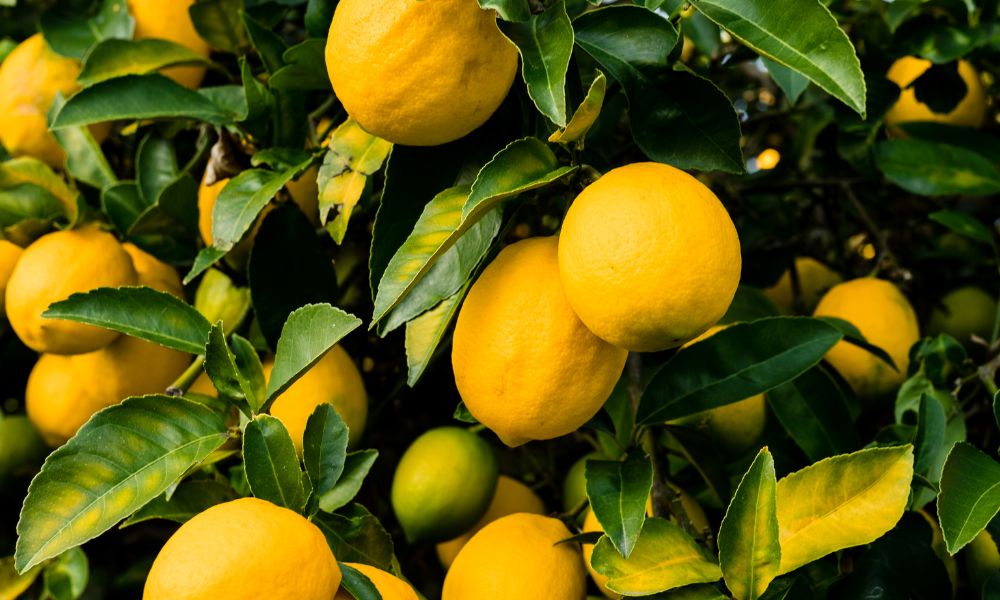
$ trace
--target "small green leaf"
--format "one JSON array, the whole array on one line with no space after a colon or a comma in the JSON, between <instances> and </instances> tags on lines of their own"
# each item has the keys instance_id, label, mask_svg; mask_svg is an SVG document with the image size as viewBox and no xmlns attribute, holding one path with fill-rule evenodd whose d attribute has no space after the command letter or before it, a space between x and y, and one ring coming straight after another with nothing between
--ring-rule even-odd
<instances>
[{"instance_id":1,"label":"small green leaf","mask_svg":"<svg viewBox=\"0 0 1000 600\"><path fill-rule=\"evenodd\" d=\"M360 571L348 565L338 561L342 574L342 579L341 586L346 591L356 600L382 600L381 594L369 578Z\"/></svg>"},{"instance_id":2,"label":"small green leaf","mask_svg":"<svg viewBox=\"0 0 1000 600\"><path fill-rule=\"evenodd\" d=\"M72 548L59 556L52 562L45 566L43 577L43 589L41 599L46 600L76 600L82 596L90 579L90 570L88 558L80 548Z\"/></svg>"},{"instance_id":3,"label":"small green leaf","mask_svg":"<svg viewBox=\"0 0 1000 600\"><path fill-rule=\"evenodd\" d=\"M239 355L234 355L226 341L226 336L220 321L213 326L209 335L209 340L205 349L205 370L221 397L233 402L246 416L252 417L263 403L264 375L260 360L250 343L238 336L234 336L233 341Z\"/></svg>"},{"instance_id":4,"label":"small green leaf","mask_svg":"<svg viewBox=\"0 0 1000 600\"><path fill-rule=\"evenodd\" d=\"M970 444L962 442L955 444L948 457L943 470L937 504L937 511L948 553L953 555L975 538L997 514L1000 509L1000 464Z\"/></svg>"},{"instance_id":5,"label":"small green leaf","mask_svg":"<svg viewBox=\"0 0 1000 600\"><path fill-rule=\"evenodd\" d=\"M244 27L248 34L251 42L269 74L273 74L284 66L283 55L288 48L286 43L277 33L258 21L242 9L239 14L243 22Z\"/></svg>"},{"instance_id":6,"label":"small green leaf","mask_svg":"<svg viewBox=\"0 0 1000 600\"><path fill-rule=\"evenodd\" d=\"M248 36L239 13L244 4L243 0L200 0L191 5L189 9L193 25L201 37L208 41L212 47L228 52L237 53L247 48L250 44Z\"/></svg>"},{"instance_id":7,"label":"small green leaf","mask_svg":"<svg viewBox=\"0 0 1000 600\"><path fill-rule=\"evenodd\" d=\"M653 473L650 461L642 452L634 451L623 461L606 461L588 460L585 466L587 494L594 514L612 543L621 555L627 560L635 547L646 518L646 507L652 484Z\"/></svg>"},{"instance_id":8,"label":"small green leaf","mask_svg":"<svg viewBox=\"0 0 1000 600\"><path fill-rule=\"evenodd\" d=\"M942 210L931 213L928 217L932 220L968 238L991 246L995 245L992 233L989 228L980 221L965 212L957 210Z\"/></svg>"},{"instance_id":9,"label":"small green leaf","mask_svg":"<svg viewBox=\"0 0 1000 600\"><path fill-rule=\"evenodd\" d=\"M118 182L117 177L108 162L100 146L88 128L84 127L76 127L57 130L52 132L59 145L64 151L66 155L66 170L75 179L98 189L103 189ZM56 114L66 101L58 93L49 111L50 117Z\"/></svg>"},{"instance_id":10,"label":"small green leaf","mask_svg":"<svg viewBox=\"0 0 1000 600\"><path fill-rule=\"evenodd\" d=\"M306 494L303 482L303 476L295 446L286 428L278 419L269 415L262 414L257 416L247 424L243 437L243 453L247 480L254 496L292 510L301 512L305 506Z\"/></svg>"},{"instance_id":11,"label":"small green leaf","mask_svg":"<svg viewBox=\"0 0 1000 600\"><path fill-rule=\"evenodd\" d=\"M239 242L255 223L261 211L286 184L302 174L311 163L311 159L281 172L252 169L244 171L229 181L221 191L212 211L212 246L217 249L229 251Z\"/></svg>"},{"instance_id":12,"label":"small green leaf","mask_svg":"<svg viewBox=\"0 0 1000 600\"><path fill-rule=\"evenodd\" d=\"M363 483L378 456L378 450L368 449L350 453L346 455L342 474L333 487L319 496L319 508L326 512L332 512L350 503L360 490Z\"/></svg>"},{"instance_id":13,"label":"small green leaf","mask_svg":"<svg viewBox=\"0 0 1000 600\"><path fill-rule=\"evenodd\" d=\"M915 194L931 196L956 194L975 195L988 195L1000 192L1000 172L993 162L978 153L956 146L914 139L897 139L881 142L875 148L874 155L877 166L889 180L904 189Z\"/></svg>"},{"instance_id":14,"label":"small green leaf","mask_svg":"<svg viewBox=\"0 0 1000 600\"><path fill-rule=\"evenodd\" d=\"M86 87L106 80L128 75L140 75L156 71L166 67L197 64L206 66L212 64L207 58L185 46L166 40L153 38L140 40L106 39L93 48L85 58L81 71L77 78L78 83Z\"/></svg>"},{"instance_id":15,"label":"small green leaf","mask_svg":"<svg viewBox=\"0 0 1000 600\"><path fill-rule=\"evenodd\" d=\"M322 402L308 418L303 438L303 455L305 467L313 486L313 491L318 498L333 490L344 471L349 435L349 428L331 404Z\"/></svg>"},{"instance_id":16,"label":"small green leaf","mask_svg":"<svg viewBox=\"0 0 1000 600\"><path fill-rule=\"evenodd\" d=\"M49 46L56 52L69 58L82 59L94 45L103 40L115 38L128 39L133 35L134 21L129 12L126 0L101 0L97 5L97 12L92 15L81 15L70 2L43 12L38 24Z\"/></svg>"},{"instance_id":17,"label":"small green leaf","mask_svg":"<svg viewBox=\"0 0 1000 600\"><path fill-rule=\"evenodd\" d=\"M566 144L575 142L581 147L587 134L599 116L606 95L607 81L604 73L598 70L595 78L591 84L587 94L583 101L578 107L565 127L555 132L548 138L549 142Z\"/></svg>"},{"instance_id":18,"label":"small green leaf","mask_svg":"<svg viewBox=\"0 0 1000 600\"><path fill-rule=\"evenodd\" d=\"M946 442L946 417L943 406L938 400L927 394L922 394L920 402L916 433L914 439L914 472L930 479L935 478L932 470L936 461L937 454Z\"/></svg>"},{"instance_id":19,"label":"small green leaf","mask_svg":"<svg viewBox=\"0 0 1000 600\"><path fill-rule=\"evenodd\" d=\"M136 182L141 197L147 206L151 206L156 203L162 191L178 176L179 172L173 143L154 131L143 138L136 153Z\"/></svg>"},{"instance_id":20,"label":"small green leaf","mask_svg":"<svg viewBox=\"0 0 1000 600\"><path fill-rule=\"evenodd\" d=\"M325 72L325 50L326 42L324 33L323 39L308 39L284 52L283 57L284 66L277 70L269 80L269 86L275 90L298 91L322 91L329 92L332 88L328 77L317 77L316 72Z\"/></svg>"},{"instance_id":21,"label":"small green leaf","mask_svg":"<svg viewBox=\"0 0 1000 600\"><path fill-rule=\"evenodd\" d=\"M312 519L326 537L329 545L339 560L368 564L387 571L391 571L394 560L393 540L375 516L359 504L351 504L337 513L319 513Z\"/></svg>"},{"instance_id":22,"label":"small green leaf","mask_svg":"<svg viewBox=\"0 0 1000 600\"><path fill-rule=\"evenodd\" d=\"M410 387L414 387L434 357L439 346L469 288L468 283L452 296L441 301L438 306L407 322L405 332L405 346L408 370L407 382Z\"/></svg>"},{"instance_id":23,"label":"small green leaf","mask_svg":"<svg viewBox=\"0 0 1000 600\"><path fill-rule=\"evenodd\" d=\"M784 93L790 104L794 105L810 83L808 78L794 70L779 63L773 61L767 58L762 58L761 60L774 81Z\"/></svg>"},{"instance_id":24,"label":"small green leaf","mask_svg":"<svg viewBox=\"0 0 1000 600\"><path fill-rule=\"evenodd\" d=\"M856 450L862 445L851 418L844 390L822 367L816 366L806 371L793 380L770 390L766 397L768 404L782 426L810 460L814 461Z\"/></svg>"},{"instance_id":25,"label":"small green leaf","mask_svg":"<svg viewBox=\"0 0 1000 600\"><path fill-rule=\"evenodd\" d=\"M183 523L212 506L237 499L237 493L226 483L209 479L189 479L181 482L169 498L163 494L154 499L134 513L121 525L122 528L150 520L161 519L179 523Z\"/></svg>"}]
</instances>

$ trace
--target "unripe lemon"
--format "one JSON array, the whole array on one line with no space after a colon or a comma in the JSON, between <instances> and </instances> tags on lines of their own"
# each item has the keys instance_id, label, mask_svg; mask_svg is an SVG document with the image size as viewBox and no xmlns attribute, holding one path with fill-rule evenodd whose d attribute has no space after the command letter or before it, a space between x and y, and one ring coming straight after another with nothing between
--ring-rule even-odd
<instances>
[{"instance_id":1,"label":"unripe lemon","mask_svg":"<svg viewBox=\"0 0 1000 600\"><path fill-rule=\"evenodd\" d=\"M576 544L559 542L573 536L564 524L557 519L526 513L520 513L500 518L483 528L469 541L455 559L445 578L442 600L508 600L517 599L580 600L586 595L586 572L579 548Z\"/></svg>"},{"instance_id":2,"label":"unripe lemon","mask_svg":"<svg viewBox=\"0 0 1000 600\"><path fill-rule=\"evenodd\" d=\"M298 513L255 498L243 498L211 507L185 523L173 534L157 555L147 578L142 600L206 600L266 598L270 600L329 600L341 583L341 571L321 531Z\"/></svg>"},{"instance_id":3,"label":"unripe lemon","mask_svg":"<svg viewBox=\"0 0 1000 600\"><path fill-rule=\"evenodd\" d=\"M498 478L496 458L490 446L476 434L456 427L439 427L426 432L413 442L400 459L392 482L391 501L396 516L410 542L438 542L450 539L468 530L484 515L493 496Z\"/></svg>"},{"instance_id":4,"label":"unripe lemon","mask_svg":"<svg viewBox=\"0 0 1000 600\"><path fill-rule=\"evenodd\" d=\"M9 476L16 474L26 467L35 466L45 457L47 449L42 439L28 418L22 415L0 415L0 484Z\"/></svg>"},{"instance_id":5,"label":"unripe lemon","mask_svg":"<svg viewBox=\"0 0 1000 600\"><path fill-rule=\"evenodd\" d=\"M580 318L597 336L621 348L643 352L672 348L706 331L725 314L735 294L741 274L740 242L734 224L721 202L706 186L685 172L666 165L651 162L633 164L612 170L588 187L575 199L565 218L559 240L559 267L567 298Z\"/></svg>"},{"instance_id":6,"label":"unripe lemon","mask_svg":"<svg viewBox=\"0 0 1000 600\"><path fill-rule=\"evenodd\" d=\"M6 310L11 326L25 345L38 352L58 354L79 354L93 351L108 345L118 337L118 332L70 321L43 318L42 314L52 303L63 300L75 293L87 292L100 287L130 286L137 284L137 275L130 257L113 235L91 226L78 229L54 232L41 237L24 250L8 282L6 293Z\"/></svg>"},{"instance_id":7,"label":"unripe lemon","mask_svg":"<svg viewBox=\"0 0 1000 600\"><path fill-rule=\"evenodd\" d=\"M917 100L915 89L909 86L928 69L932 66L931 61L912 56L904 56L892 64L886 77L901 88L900 95L897 101L885 116L885 122L890 128L901 123L924 121L929 121L953 125L978 127L983 123L987 110L985 89L975 68L965 60L959 60L958 71L967 88L966 94L956 107L947 113L935 113L929 106Z\"/></svg>"},{"instance_id":8,"label":"unripe lemon","mask_svg":"<svg viewBox=\"0 0 1000 600\"><path fill-rule=\"evenodd\" d=\"M801 307L806 313L811 313L822 296L832 287L842 282L844 277L824 264L810 257L797 257L794 262L800 291L799 299ZM763 291L784 313L791 314L796 310L795 296L793 292L791 272L786 270L775 285Z\"/></svg>"},{"instance_id":9,"label":"unripe lemon","mask_svg":"<svg viewBox=\"0 0 1000 600\"><path fill-rule=\"evenodd\" d=\"M181 299L185 298L181 279L176 269L130 243L126 243L121 246L127 252L131 259L138 276L138 284L146 286L164 292L169 293Z\"/></svg>"},{"instance_id":10,"label":"unripe lemon","mask_svg":"<svg viewBox=\"0 0 1000 600\"><path fill-rule=\"evenodd\" d=\"M128 0L128 8L135 21L134 39L138 40L152 38L164 39L182 45L207 58L210 51L208 43L198 34L190 17L189 8L196 0ZM200 66L183 66L164 69L162 73L184 86L196 90L205 74L205 68Z\"/></svg>"},{"instance_id":11,"label":"unripe lemon","mask_svg":"<svg viewBox=\"0 0 1000 600\"><path fill-rule=\"evenodd\" d=\"M927 326L927 333L931 335L947 334L962 342L968 342L973 334L987 339L991 336L994 322L997 314L997 300L976 286L966 286L952 291L941 298L939 307L934 308Z\"/></svg>"},{"instance_id":12,"label":"unripe lemon","mask_svg":"<svg viewBox=\"0 0 1000 600\"><path fill-rule=\"evenodd\" d=\"M23 251L20 247L6 240L0 239L0 315L4 314L4 300L7 284L18 260Z\"/></svg>"},{"instance_id":13,"label":"unripe lemon","mask_svg":"<svg viewBox=\"0 0 1000 600\"><path fill-rule=\"evenodd\" d=\"M1000 570L1000 555L997 545L989 531L984 530L977 535L964 550L966 571L970 582L977 596L986 580Z\"/></svg>"},{"instance_id":14,"label":"unripe lemon","mask_svg":"<svg viewBox=\"0 0 1000 600\"><path fill-rule=\"evenodd\" d=\"M499 32L494 11L480 9L477 3L469 0L386 0L376 3L369 0L340 0L333 18L326 48L326 65L334 91L349 115L371 134L397 144L420 146L438 145L463 137L487 121L507 95L516 74L518 59L517 49Z\"/></svg>"},{"instance_id":15,"label":"unripe lemon","mask_svg":"<svg viewBox=\"0 0 1000 600\"><path fill-rule=\"evenodd\" d=\"M896 286L887 281L871 278L863 278L845 282L834 287L822 298L814 312L815 316L835 317L851 322L869 342L884 349L894 361L898 371L867 351L844 341L839 342L826 354L826 360L842 375L861 398L874 399L896 389L906 377L910 347L919 340L919 329L915 313L909 302Z\"/></svg>"},{"instance_id":16,"label":"unripe lemon","mask_svg":"<svg viewBox=\"0 0 1000 600\"><path fill-rule=\"evenodd\" d=\"M586 455L578 459L570 468L564 481L563 490L563 507L566 512L571 512L587 498L586 483L586 464L587 460L601 460L601 454L594 452Z\"/></svg>"},{"instance_id":17,"label":"unripe lemon","mask_svg":"<svg viewBox=\"0 0 1000 600\"><path fill-rule=\"evenodd\" d=\"M381 595L382 600L418 600L417 594L409 584L392 574L369 565L348 562L344 564L359 571L369 579ZM340 588L333 600L354 600L354 596L345 590Z\"/></svg>"},{"instance_id":18,"label":"unripe lemon","mask_svg":"<svg viewBox=\"0 0 1000 600\"><path fill-rule=\"evenodd\" d=\"M438 544L436 549L439 560L445 569L449 568L458 554L465 545L477 532L490 523L500 518L511 514L520 513L545 514L545 506L541 499L536 495L532 489L519 481L501 474L498 479L495 492L485 514L480 519L469 531L449 541Z\"/></svg>"},{"instance_id":19,"label":"unripe lemon","mask_svg":"<svg viewBox=\"0 0 1000 600\"><path fill-rule=\"evenodd\" d=\"M595 337L577 317L568 303L559 278L556 237L526 239L504 248L473 285L461 308L455 327L452 360L458 390L470 413L511 447L530 441L555 438L575 431L597 413L612 391L624 367L627 353Z\"/></svg>"}]
</instances>

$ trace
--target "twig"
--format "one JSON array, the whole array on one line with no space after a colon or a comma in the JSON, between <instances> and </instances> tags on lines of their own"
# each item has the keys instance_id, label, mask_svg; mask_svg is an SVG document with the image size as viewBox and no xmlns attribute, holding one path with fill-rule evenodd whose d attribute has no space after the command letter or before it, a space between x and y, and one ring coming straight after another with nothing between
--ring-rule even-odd
<instances>
[{"instance_id":1,"label":"twig","mask_svg":"<svg viewBox=\"0 0 1000 600\"><path fill-rule=\"evenodd\" d=\"M203 371L204 364L205 360L205 356L197 356L191 364L166 390L166 395L177 396L182 396Z\"/></svg>"}]
</instances>

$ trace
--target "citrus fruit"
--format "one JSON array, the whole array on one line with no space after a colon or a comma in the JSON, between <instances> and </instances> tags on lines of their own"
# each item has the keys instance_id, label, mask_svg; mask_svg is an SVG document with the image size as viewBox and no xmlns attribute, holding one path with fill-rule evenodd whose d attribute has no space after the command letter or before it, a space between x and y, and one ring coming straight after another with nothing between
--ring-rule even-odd
<instances>
[{"instance_id":1,"label":"citrus fruit","mask_svg":"<svg viewBox=\"0 0 1000 600\"><path fill-rule=\"evenodd\" d=\"M168 2L161 0L128 0L128 8L135 21L134 39L138 40L152 38L163 39L182 45L207 58L210 51L208 43L198 34L190 17L189 8L196 0L172 0ZM201 66L182 66L165 69L162 73L184 86L195 89L199 86L205 73L205 68Z\"/></svg>"},{"instance_id":2,"label":"citrus fruit","mask_svg":"<svg viewBox=\"0 0 1000 600\"><path fill-rule=\"evenodd\" d=\"M77 229L53 232L41 237L24 250L8 282L6 292L6 310L11 326L25 345L38 352L58 354L78 354L94 351L114 341L119 334L111 330L69 321L43 318L42 314L52 303L67 299L71 294L85 292L101 287L115 287L137 284L137 275L129 255L112 235L92 226Z\"/></svg>"},{"instance_id":3,"label":"citrus fruit","mask_svg":"<svg viewBox=\"0 0 1000 600\"><path fill-rule=\"evenodd\" d=\"M954 125L977 127L983 123L987 110L985 90L978 73L972 65L963 59L958 62L958 73L966 86L966 94L958 104L949 113L939 113L917 99L915 89L909 86L932 65L931 61L913 56L905 56L892 63L886 77L900 87L900 97L885 116L886 125L899 134L895 126L902 123L921 121L928 121Z\"/></svg>"},{"instance_id":4,"label":"citrus fruit","mask_svg":"<svg viewBox=\"0 0 1000 600\"><path fill-rule=\"evenodd\" d=\"M213 506L184 523L170 538L157 555L145 583L143 600L204 600L228 598L282 600L329 600L341 583L341 571L321 531L298 513L255 498L243 498Z\"/></svg>"},{"instance_id":5,"label":"citrus fruit","mask_svg":"<svg viewBox=\"0 0 1000 600\"><path fill-rule=\"evenodd\" d=\"M740 244L735 227L722 203L705 185L681 170L660 163L638 163L614 169L590 185L575 199L565 218L559 238L559 267L568 302L590 330L613 345L633 351L656 351L674 347L704 332L725 314L736 291L741 272Z\"/></svg>"},{"instance_id":6,"label":"citrus fruit","mask_svg":"<svg viewBox=\"0 0 1000 600\"><path fill-rule=\"evenodd\" d=\"M399 461L392 481L391 502L396 516L410 542L438 542L448 540L468 530L484 515L494 494L498 478L496 458L490 446L476 434L457 427L439 427L422 434L408 448Z\"/></svg>"},{"instance_id":7,"label":"citrus fruit","mask_svg":"<svg viewBox=\"0 0 1000 600\"><path fill-rule=\"evenodd\" d=\"M418 600L417 594L409 584L392 574L369 565L348 562L344 564L359 571L369 579L381 595L382 600ZM342 588L336 595L333 600L354 600L354 596Z\"/></svg>"},{"instance_id":8,"label":"citrus fruit","mask_svg":"<svg viewBox=\"0 0 1000 600\"><path fill-rule=\"evenodd\" d=\"M0 483L26 466L37 466L45 456L47 449L44 442L37 431L25 415L6 415L0 414Z\"/></svg>"},{"instance_id":9,"label":"citrus fruit","mask_svg":"<svg viewBox=\"0 0 1000 600\"><path fill-rule=\"evenodd\" d=\"M457 387L466 406L473 416L493 431L509 446L566 435L580 427L597 413L612 391L624 367L627 353L595 337L575 315L560 284L556 237L525 239L504 248L473 285L461 308L455 328L452 359Z\"/></svg>"},{"instance_id":10,"label":"citrus fruit","mask_svg":"<svg viewBox=\"0 0 1000 600\"><path fill-rule=\"evenodd\" d=\"M997 545L992 536L987 530L980 532L964 550L966 571L970 582L977 595L986 580L1000 570L1000 555Z\"/></svg>"},{"instance_id":11,"label":"citrus fruit","mask_svg":"<svg viewBox=\"0 0 1000 600\"><path fill-rule=\"evenodd\" d=\"M563 523L557 519L526 513L519 513L503 517L489 524L472 537L455 559L445 578L442 600L509 600L514 599L579 600L586 595L586 573L578 545L570 543L558 544L572 535Z\"/></svg>"},{"instance_id":12,"label":"citrus fruit","mask_svg":"<svg viewBox=\"0 0 1000 600\"><path fill-rule=\"evenodd\" d=\"M4 314L4 298L7 284L16 264L16 263L23 251L20 247L6 240L0 239L0 315Z\"/></svg>"},{"instance_id":13,"label":"citrus fruit","mask_svg":"<svg viewBox=\"0 0 1000 600\"><path fill-rule=\"evenodd\" d=\"M206 373L202 372L189 387L187 391L192 393L216 397L218 392L214 384Z\"/></svg>"},{"instance_id":14,"label":"citrus fruit","mask_svg":"<svg viewBox=\"0 0 1000 600\"><path fill-rule=\"evenodd\" d=\"M481 10L477 3L466 0L388 0L377 3L366 0L342 0L337 6L330 28L326 50L326 65L335 94L351 117L372 134L397 144L417 146L438 145L463 137L484 123L502 103L516 75L518 51L499 31L494 10Z\"/></svg>"},{"instance_id":15,"label":"citrus fruit","mask_svg":"<svg viewBox=\"0 0 1000 600\"><path fill-rule=\"evenodd\" d=\"M578 459L570 468L564 481L563 490L563 507L566 512L570 512L587 499L586 482L586 460L600 460L602 456L598 453L592 452Z\"/></svg>"},{"instance_id":16,"label":"citrus fruit","mask_svg":"<svg viewBox=\"0 0 1000 600\"><path fill-rule=\"evenodd\" d=\"M794 267L798 278L799 294L799 304L796 305L792 284L791 270L786 270L775 285L763 292L784 312L789 314L795 312L800 308L807 313L811 313L820 299L831 287L842 282L844 278L835 271L819 261L810 257L796 257L794 263Z\"/></svg>"},{"instance_id":17,"label":"citrus fruit","mask_svg":"<svg viewBox=\"0 0 1000 600\"><path fill-rule=\"evenodd\" d=\"M449 568L460 551L472 536L488 524L500 518L511 514L520 513L545 514L545 507L542 501L531 488L517 480L501 474L498 478L495 492L486 512L469 531L451 540L437 544L436 549L438 557L443 567Z\"/></svg>"},{"instance_id":18,"label":"citrus fruit","mask_svg":"<svg viewBox=\"0 0 1000 600\"><path fill-rule=\"evenodd\" d=\"M931 335L947 334L962 342L968 342L973 334L986 339L990 339L997 312L997 303L996 299L978 287L966 286L952 291L941 298L940 305L933 310L927 326L927 333Z\"/></svg>"},{"instance_id":19,"label":"citrus fruit","mask_svg":"<svg viewBox=\"0 0 1000 600\"><path fill-rule=\"evenodd\" d=\"M121 246L129 255L138 277L138 284L171 294L179 298L184 299L184 292L180 276L175 268L165 263L131 243L125 243Z\"/></svg>"},{"instance_id":20,"label":"citrus fruit","mask_svg":"<svg viewBox=\"0 0 1000 600\"><path fill-rule=\"evenodd\" d=\"M836 317L852 323L869 342L885 350L893 360L898 371L866 350L844 341L839 342L826 354L826 360L842 375L861 398L874 399L896 389L905 378L909 361L909 349L919 338L919 329L915 313L909 302L895 285L887 281L871 278L860 278L836 285L821 299L814 312L815 316Z\"/></svg>"}]
</instances>

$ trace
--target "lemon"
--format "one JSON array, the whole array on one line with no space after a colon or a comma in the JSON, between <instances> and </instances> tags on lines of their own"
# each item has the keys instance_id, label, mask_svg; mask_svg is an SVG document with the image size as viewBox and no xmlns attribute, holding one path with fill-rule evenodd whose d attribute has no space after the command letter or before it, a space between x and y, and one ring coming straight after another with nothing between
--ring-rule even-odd
<instances>
[{"instance_id":1,"label":"lemon","mask_svg":"<svg viewBox=\"0 0 1000 600\"><path fill-rule=\"evenodd\" d=\"M800 305L796 306L790 270L786 270L775 285L763 291L768 298L785 313L794 313L800 307L807 313L811 313L822 296L832 287L842 282L844 278L838 273L819 261L810 257L797 257L794 261L794 266L798 279Z\"/></svg>"},{"instance_id":2,"label":"lemon","mask_svg":"<svg viewBox=\"0 0 1000 600\"><path fill-rule=\"evenodd\" d=\"M137 275L129 255L112 235L90 226L79 229L54 232L41 237L24 250L8 282L6 292L6 311L12 327L20 339L30 348L38 352L61 354L78 354L94 351L109 344L118 337L118 333L97 327L69 321L43 318L42 313L53 303L68 298L71 294L90 291L100 287L115 287L137 284Z\"/></svg>"},{"instance_id":3,"label":"lemon","mask_svg":"<svg viewBox=\"0 0 1000 600\"><path fill-rule=\"evenodd\" d=\"M990 533L984 530L980 532L964 550L965 564L969 580L976 594L978 595L985 581L1000 570L1000 554L996 543Z\"/></svg>"},{"instance_id":4,"label":"lemon","mask_svg":"<svg viewBox=\"0 0 1000 600\"><path fill-rule=\"evenodd\" d=\"M706 331L725 314L735 293L741 274L740 242L734 225L722 203L705 185L679 169L657 163L638 163L614 169L589 186L575 199L565 218L559 240L559 268L568 301L585 325L599 337L621 348L643 352L672 348Z\"/></svg>"},{"instance_id":5,"label":"lemon","mask_svg":"<svg viewBox=\"0 0 1000 600\"><path fill-rule=\"evenodd\" d=\"M445 578L442 600L505 600L520 599L579 600L586 595L586 573L578 545L570 543L556 543L573 536L564 524L557 519L526 513L520 513L500 518L486 526L472 537L455 559Z\"/></svg>"},{"instance_id":6,"label":"lemon","mask_svg":"<svg viewBox=\"0 0 1000 600\"><path fill-rule=\"evenodd\" d=\"M601 460L600 453L592 452L578 459L570 468L564 481L563 490L563 507L566 512L570 512L587 499L586 480L586 460Z\"/></svg>"},{"instance_id":7,"label":"lemon","mask_svg":"<svg viewBox=\"0 0 1000 600\"><path fill-rule=\"evenodd\" d=\"M494 11L480 9L476 2L465 0L390 0L374 3L369 0L340 0L333 17L326 49L326 65L334 91L349 115L371 134L397 144L420 146L438 145L463 137L484 123L503 102L515 78L518 61L517 49L499 32Z\"/></svg>"},{"instance_id":8,"label":"lemon","mask_svg":"<svg viewBox=\"0 0 1000 600\"><path fill-rule=\"evenodd\" d=\"M34 466L44 458L47 450L43 441L39 434L26 416L20 415L0 415L0 484L9 476L16 474L26 466Z\"/></svg>"},{"instance_id":9,"label":"lemon","mask_svg":"<svg viewBox=\"0 0 1000 600\"><path fill-rule=\"evenodd\" d=\"M927 332L932 335L947 334L962 342L968 342L973 334L986 339L991 338L994 322L997 315L997 303L996 299L976 286L965 286L952 291L941 298L940 305L933 310L927 326Z\"/></svg>"},{"instance_id":10,"label":"lemon","mask_svg":"<svg viewBox=\"0 0 1000 600\"><path fill-rule=\"evenodd\" d=\"M472 287L460 310L454 334L452 361L458 390L469 411L484 425L494 431L507 446L516 446L529 441L555 438L575 431L597 413L612 391L624 367L627 353L595 337L575 315L560 284L556 237L526 239L504 248Z\"/></svg>"},{"instance_id":11,"label":"lemon","mask_svg":"<svg viewBox=\"0 0 1000 600\"><path fill-rule=\"evenodd\" d=\"M189 392L206 396L217 396L218 392L214 384L206 373L202 372L189 387L187 391Z\"/></svg>"},{"instance_id":12,"label":"lemon","mask_svg":"<svg viewBox=\"0 0 1000 600\"><path fill-rule=\"evenodd\" d=\"M381 595L382 600L418 600L418 596L411 586L401 579L387 572L368 565L347 562L343 563L359 571L369 579ZM354 600L354 596L342 588L336 595L333 600Z\"/></svg>"},{"instance_id":13,"label":"lemon","mask_svg":"<svg viewBox=\"0 0 1000 600\"><path fill-rule=\"evenodd\" d=\"M813 315L839 318L852 323L869 342L884 349L894 361L898 371L867 351L843 341L836 344L826 355L826 360L842 375L861 398L873 399L895 390L905 378L909 362L909 349L919 338L918 323L912 306L896 286L887 281L871 278L863 278L845 282L834 287L821 299Z\"/></svg>"},{"instance_id":14,"label":"lemon","mask_svg":"<svg viewBox=\"0 0 1000 600\"><path fill-rule=\"evenodd\" d=\"M438 542L448 540L468 530L484 515L493 496L498 480L496 459L490 446L474 433L455 427L439 427L424 433L413 442L400 459L393 478L391 493L391 502L396 516L410 542Z\"/></svg>"},{"instance_id":15,"label":"lemon","mask_svg":"<svg viewBox=\"0 0 1000 600\"><path fill-rule=\"evenodd\" d=\"M7 284L18 260L23 251L20 247L6 240L0 239L0 315L4 314L4 300Z\"/></svg>"},{"instance_id":16,"label":"lemon","mask_svg":"<svg viewBox=\"0 0 1000 600\"><path fill-rule=\"evenodd\" d=\"M449 568L458 554L472 536L488 524L500 518L511 514L520 513L545 514L545 507L542 501L531 488L517 480L501 474L498 478L495 492L486 512L470 530L460 536L436 546L437 555L443 567Z\"/></svg>"},{"instance_id":17,"label":"lemon","mask_svg":"<svg viewBox=\"0 0 1000 600\"><path fill-rule=\"evenodd\" d=\"M888 127L898 134L898 128L893 127L901 123L921 121L929 121L953 125L977 127L983 123L987 110L985 89L975 68L965 60L960 60L958 64L958 72L967 89L966 94L959 103L948 113L936 113L927 105L917 100L914 88L908 87L932 65L931 61L911 56L904 56L893 63L887 73L887 78L901 88L900 95L897 101L885 116L885 121Z\"/></svg>"},{"instance_id":18,"label":"lemon","mask_svg":"<svg viewBox=\"0 0 1000 600\"><path fill-rule=\"evenodd\" d=\"M205 600L266 598L270 600L329 600L341 583L340 568L321 531L313 524L295 512L255 498L243 498L211 507L185 523L173 534L157 555L147 578L142 600Z\"/></svg>"},{"instance_id":19,"label":"lemon","mask_svg":"<svg viewBox=\"0 0 1000 600\"><path fill-rule=\"evenodd\" d=\"M184 300L184 293L181 279L176 269L130 243L121 245L131 258L134 268L137 273L139 284L164 292L169 293Z\"/></svg>"},{"instance_id":20,"label":"lemon","mask_svg":"<svg viewBox=\"0 0 1000 600\"><path fill-rule=\"evenodd\" d=\"M128 0L128 8L135 21L134 39L138 40L152 38L163 39L182 45L207 58L210 51L208 43L198 35L190 16L189 8L196 0L172 0L168 2L161 0ZM200 66L183 66L164 69L163 74L188 88L195 89L200 85L205 73L205 68Z\"/></svg>"}]
</instances>

